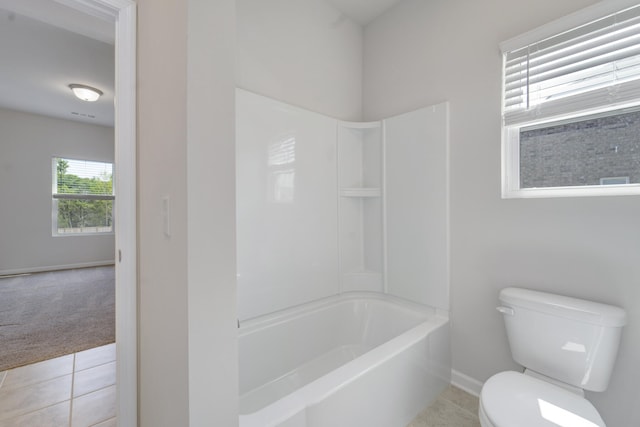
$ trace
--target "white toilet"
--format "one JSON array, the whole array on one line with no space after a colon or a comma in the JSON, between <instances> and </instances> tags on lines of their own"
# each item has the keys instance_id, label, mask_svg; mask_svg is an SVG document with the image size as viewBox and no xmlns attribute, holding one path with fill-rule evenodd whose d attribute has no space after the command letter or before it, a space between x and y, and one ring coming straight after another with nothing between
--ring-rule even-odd
<instances>
[{"instance_id":1,"label":"white toilet","mask_svg":"<svg viewBox=\"0 0 640 427\"><path fill-rule=\"evenodd\" d=\"M607 388L616 357L622 328L626 322L626 312L621 308L584 300L518 288L506 288L501 291L499 297L501 305L498 309L503 315L513 359L526 368L524 373L507 371L496 374L485 382L480 395L479 419L482 427L605 427L603 420L591 403L584 398L584 390L603 391Z\"/></svg>"}]
</instances>

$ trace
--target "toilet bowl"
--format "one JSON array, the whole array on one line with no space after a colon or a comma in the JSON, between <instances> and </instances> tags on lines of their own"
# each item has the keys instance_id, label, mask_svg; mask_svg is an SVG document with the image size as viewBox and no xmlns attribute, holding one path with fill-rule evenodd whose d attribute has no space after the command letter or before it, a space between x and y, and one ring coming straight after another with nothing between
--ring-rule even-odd
<instances>
[{"instance_id":1,"label":"toilet bowl","mask_svg":"<svg viewBox=\"0 0 640 427\"><path fill-rule=\"evenodd\" d=\"M496 309L503 315L510 349L514 360L525 368L524 373L509 371L498 373L487 380L480 393L479 418L482 427L605 427L605 423L596 409L584 396L584 390L600 392L606 390L615 362L622 328L626 323L626 312L619 307L558 295L517 288L505 288L500 293L501 306Z\"/></svg>"},{"instance_id":2,"label":"toilet bowl","mask_svg":"<svg viewBox=\"0 0 640 427\"><path fill-rule=\"evenodd\" d=\"M522 373L511 371L505 371L491 377L483 387L480 399L479 412L480 423L482 427L539 427L543 426L564 427L605 427L605 423L596 409L589 401L580 395L560 387Z\"/></svg>"}]
</instances>

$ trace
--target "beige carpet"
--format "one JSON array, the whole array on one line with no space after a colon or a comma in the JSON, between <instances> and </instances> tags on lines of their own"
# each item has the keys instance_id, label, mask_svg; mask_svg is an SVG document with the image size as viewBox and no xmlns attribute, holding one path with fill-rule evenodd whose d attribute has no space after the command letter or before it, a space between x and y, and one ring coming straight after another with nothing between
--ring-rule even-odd
<instances>
[{"instance_id":1,"label":"beige carpet","mask_svg":"<svg viewBox=\"0 0 640 427\"><path fill-rule=\"evenodd\" d=\"M0 372L12 368L111 343L115 341L115 290L114 267L102 267L39 273L14 277L0 278Z\"/></svg>"}]
</instances>

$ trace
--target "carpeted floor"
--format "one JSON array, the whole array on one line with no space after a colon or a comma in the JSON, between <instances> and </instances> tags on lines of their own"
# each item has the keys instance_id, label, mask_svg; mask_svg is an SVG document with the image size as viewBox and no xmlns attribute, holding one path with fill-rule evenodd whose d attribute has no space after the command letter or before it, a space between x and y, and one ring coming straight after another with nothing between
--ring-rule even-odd
<instances>
[{"instance_id":1,"label":"carpeted floor","mask_svg":"<svg viewBox=\"0 0 640 427\"><path fill-rule=\"evenodd\" d=\"M14 277L0 278L0 372L12 368L111 343L115 341L115 287L114 266L48 272Z\"/></svg>"}]
</instances>

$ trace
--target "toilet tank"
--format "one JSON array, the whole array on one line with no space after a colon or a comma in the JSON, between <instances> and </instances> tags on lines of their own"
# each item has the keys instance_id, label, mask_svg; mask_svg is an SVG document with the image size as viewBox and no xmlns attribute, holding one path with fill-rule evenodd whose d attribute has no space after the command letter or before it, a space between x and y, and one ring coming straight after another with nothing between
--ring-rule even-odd
<instances>
[{"instance_id":1,"label":"toilet tank","mask_svg":"<svg viewBox=\"0 0 640 427\"><path fill-rule=\"evenodd\" d=\"M507 288L500 291L499 299L502 305L498 310L503 314L508 338L513 358L516 362L531 370L560 381L589 391L603 391L607 388L616 358L622 328L626 323L626 314L623 308L574 298L518 288Z\"/></svg>"}]
</instances>

